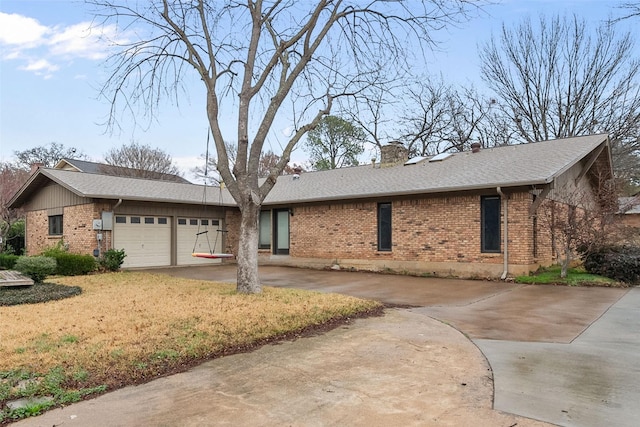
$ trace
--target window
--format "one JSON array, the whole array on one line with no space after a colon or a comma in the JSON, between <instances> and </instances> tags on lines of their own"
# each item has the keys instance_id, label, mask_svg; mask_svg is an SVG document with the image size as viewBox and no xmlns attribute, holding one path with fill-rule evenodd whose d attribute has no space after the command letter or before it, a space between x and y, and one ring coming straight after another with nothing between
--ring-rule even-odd
<instances>
[{"instance_id":1,"label":"window","mask_svg":"<svg viewBox=\"0 0 640 427\"><path fill-rule=\"evenodd\" d=\"M62 235L63 233L63 216L61 215L54 215L48 217L49 231L49 235Z\"/></svg>"},{"instance_id":2,"label":"window","mask_svg":"<svg viewBox=\"0 0 640 427\"><path fill-rule=\"evenodd\" d=\"M271 212L267 210L268 211L261 211L259 221L259 249L270 249L271 245Z\"/></svg>"},{"instance_id":3,"label":"window","mask_svg":"<svg viewBox=\"0 0 640 427\"><path fill-rule=\"evenodd\" d=\"M130 223L133 224L140 224L141 222L141 218L139 217L132 217L134 216L130 217Z\"/></svg>"},{"instance_id":4,"label":"window","mask_svg":"<svg viewBox=\"0 0 640 427\"><path fill-rule=\"evenodd\" d=\"M500 224L501 220L500 215L500 207L501 201L499 196L485 196L481 198L481 252L500 252Z\"/></svg>"},{"instance_id":5,"label":"window","mask_svg":"<svg viewBox=\"0 0 640 427\"><path fill-rule=\"evenodd\" d=\"M116 223L122 224L126 223L126 217L124 216L116 216Z\"/></svg>"},{"instance_id":6,"label":"window","mask_svg":"<svg viewBox=\"0 0 640 427\"><path fill-rule=\"evenodd\" d=\"M378 251L392 251L392 203L378 203Z\"/></svg>"},{"instance_id":7,"label":"window","mask_svg":"<svg viewBox=\"0 0 640 427\"><path fill-rule=\"evenodd\" d=\"M155 222L153 217L145 217L144 222L146 224L154 224Z\"/></svg>"},{"instance_id":8,"label":"window","mask_svg":"<svg viewBox=\"0 0 640 427\"><path fill-rule=\"evenodd\" d=\"M187 220L183 218L179 218L178 220L178 224L181 225L185 225L187 224Z\"/></svg>"},{"instance_id":9,"label":"window","mask_svg":"<svg viewBox=\"0 0 640 427\"><path fill-rule=\"evenodd\" d=\"M197 226L198 224L198 220L196 219L190 219L189 222L189 224L193 226Z\"/></svg>"},{"instance_id":10,"label":"window","mask_svg":"<svg viewBox=\"0 0 640 427\"><path fill-rule=\"evenodd\" d=\"M167 218L165 217L160 217L162 218L158 218L158 224L166 225L168 222Z\"/></svg>"}]
</instances>

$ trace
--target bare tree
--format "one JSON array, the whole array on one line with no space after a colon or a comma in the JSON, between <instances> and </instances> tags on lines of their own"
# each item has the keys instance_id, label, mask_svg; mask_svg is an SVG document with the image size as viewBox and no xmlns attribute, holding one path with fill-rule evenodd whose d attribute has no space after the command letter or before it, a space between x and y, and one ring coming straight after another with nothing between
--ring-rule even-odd
<instances>
[{"instance_id":1,"label":"bare tree","mask_svg":"<svg viewBox=\"0 0 640 427\"><path fill-rule=\"evenodd\" d=\"M124 145L119 148L114 148L108 151L104 156L105 165L100 168L101 173L123 176L153 179L175 181L183 181L180 177L181 173L178 167L174 165L171 156L162 150L146 145L141 145L135 142L133 142L128 145Z\"/></svg>"},{"instance_id":2,"label":"bare tree","mask_svg":"<svg viewBox=\"0 0 640 427\"><path fill-rule=\"evenodd\" d=\"M539 225L549 234L552 246L561 266L561 277L565 279L571 262L581 253L587 253L592 249L618 243L624 239L625 235L619 216L618 192L615 181L605 167L603 170L596 166L594 171L589 173L589 179L593 185L587 189L578 187L574 188L569 184L554 190L553 196L543 202L537 216Z\"/></svg>"},{"instance_id":3,"label":"bare tree","mask_svg":"<svg viewBox=\"0 0 640 427\"><path fill-rule=\"evenodd\" d=\"M8 208L8 202L29 178L29 172L26 170L5 162L0 163L0 241L1 243L0 248L4 246L8 234L13 224L17 221L24 217L24 213L22 209L12 209Z\"/></svg>"},{"instance_id":4,"label":"bare tree","mask_svg":"<svg viewBox=\"0 0 640 427\"><path fill-rule=\"evenodd\" d=\"M375 85L369 86L355 96L341 99L339 110L336 114L347 119L352 123L363 129L367 136L367 142L374 158L379 154L383 145L392 140L396 140L399 132L397 121L400 106L405 104L406 100L403 95L404 88L413 84L407 79L397 82L387 80L380 77Z\"/></svg>"},{"instance_id":5,"label":"bare tree","mask_svg":"<svg viewBox=\"0 0 640 427\"><path fill-rule=\"evenodd\" d=\"M192 169L192 172L198 177L204 180L205 184L220 185L223 181L217 171L217 159L214 153L207 151L206 153L201 155L200 157L204 162L204 166L197 166ZM231 170L236 160L237 150L237 143L228 141L224 142L228 160L230 163Z\"/></svg>"},{"instance_id":6,"label":"bare tree","mask_svg":"<svg viewBox=\"0 0 640 427\"><path fill-rule=\"evenodd\" d=\"M640 17L640 2L624 2L617 6L622 12L622 16L619 17L612 20L613 23L628 19Z\"/></svg>"},{"instance_id":7,"label":"bare tree","mask_svg":"<svg viewBox=\"0 0 640 427\"><path fill-rule=\"evenodd\" d=\"M404 112L402 116L403 129L400 140L408 147L410 156L425 156L439 153L445 150L442 146L442 138L451 124L450 101L452 89L441 80L437 82L426 79L421 79L414 85L407 87L404 99L408 100L408 107Z\"/></svg>"},{"instance_id":8,"label":"bare tree","mask_svg":"<svg viewBox=\"0 0 640 427\"><path fill-rule=\"evenodd\" d=\"M481 48L482 75L485 82L496 94L502 110L515 126L518 139L524 143L601 132L610 133L616 173L636 178L640 176L640 163L637 156L640 145L637 123L640 118L640 74L638 60L633 58L633 41L630 33L615 34L613 27L603 23L592 37L585 21L575 17L555 17L548 19L541 15L537 26L527 19L513 29L503 26L499 39L493 38ZM624 168L627 164L636 166L631 170Z\"/></svg>"},{"instance_id":9,"label":"bare tree","mask_svg":"<svg viewBox=\"0 0 640 427\"><path fill-rule=\"evenodd\" d=\"M33 148L21 151L15 151L14 154L17 160L16 163L17 167L27 170L29 170L33 164L40 164L44 167L54 167L62 158L83 159L87 159L86 155L80 152L75 148L66 148L63 144L52 142L49 145L39 146Z\"/></svg>"},{"instance_id":10,"label":"bare tree","mask_svg":"<svg viewBox=\"0 0 640 427\"><path fill-rule=\"evenodd\" d=\"M187 73L194 73L201 82L206 99L206 111L216 148L218 171L239 209L241 217L237 258L238 266L237 288L239 292L252 293L261 291L258 273L258 221L261 205L290 159L291 152L300 139L330 112L335 99L352 95L375 83L372 78L384 64L392 75L400 77L408 68L408 63L433 42L432 32L466 18L470 8L481 0L434 0L406 3L373 0L365 3L337 0L310 2L247 0L243 1L165 0L137 2L89 0L100 9L96 12L97 21L118 24L120 28L136 28L135 38L112 57L109 66L113 71L102 92L111 103L111 125L115 123L118 111L129 108L135 114L134 106L142 104L149 117L153 117L159 100L168 93L179 100ZM284 147L280 159L265 181L259 181L258 169L262 150L275 121L285 111L293 112L294 131ZM223 122L227 121L231 110L236 121L236 138L225 138ZM231 168L224 140L237 139L237 159Z\"/></svg>"}]
</instances>

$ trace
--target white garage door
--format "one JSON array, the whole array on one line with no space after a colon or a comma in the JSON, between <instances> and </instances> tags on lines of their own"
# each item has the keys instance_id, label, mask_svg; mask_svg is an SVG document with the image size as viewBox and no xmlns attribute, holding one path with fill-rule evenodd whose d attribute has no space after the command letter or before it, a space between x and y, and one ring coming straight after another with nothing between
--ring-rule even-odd
<instances>
[{"instance_id":1,"label":"white garage door","mask_svg":"<svg viewBox=\"0 0 640 427\"><path fill-rule=\"evenodd\" d=\"M171 229L170 218L166 217L126 215L116 215L114 229L114 249L124 249L126 255L122 267L141 267L168 266L171 262Z\"/></svg>"},{"instance_id":2,"label":"white garage door","mask_svg":"<svg viewBox=\"0 0 640 427\"><path fill-rule=\"evenodd\" d=\"M210 252L217 253L222 253L222 244L223 238L222 233L218 232L220 228L220 220L209 218L178 218L177 233L177 265L187 265L221 263L221 259L211 259L192 257L192 252L208 253Z\"/></svg>"}]
</instances>

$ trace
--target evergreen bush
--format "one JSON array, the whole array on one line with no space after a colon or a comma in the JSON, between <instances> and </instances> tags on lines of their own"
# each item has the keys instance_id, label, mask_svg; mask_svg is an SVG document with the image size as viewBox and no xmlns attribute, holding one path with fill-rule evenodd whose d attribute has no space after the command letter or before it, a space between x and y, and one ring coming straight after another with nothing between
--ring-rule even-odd
<instances>
[{"instance_id":1,"label":"evergreen bush","mask_svg":"<svg viewBox=\"0 0 640 427\"><path fill-rule=\"evenodd\" d=\"M103 253L103 255L99 262L100 266L107 271L118 271L123 263L126 256L124 249L109 249Z\"/></svg>"},{"instance_id":2,"label":"evergreen bush","mask_svg":"<svg viewBox=\"0 0 640 427\"><path fill-rule=\"evenodd\" d=\"M42 283L47 276L55 273L56 269L56 261L54 258L43 256L21 256L16 262L14 268L21 273L29 277L37 284Z\"/></svg>"},{"instance_id":3,"label":"evergreen bush","mask_svg":"<svg viewBox=\"0 0 640 427\"><path fill-rule=\"evenodd\" d=\"M640 247L634 246L603 246L593 249L591 249L583 255L584 267L589 273L601 275L622 282L632 285L640 285Z\"/></svg>"},{"instance_id":4,"label":"evergreen bush","mask_svg":"<svg viewBox=\"0 0 640 427\"><path fill-rule=\"evenodd\" d=\"M9 270L14 269L15 264L19 256L14 254L0 254L0 269L5 269Z\"/></svg>"}]
</instances>

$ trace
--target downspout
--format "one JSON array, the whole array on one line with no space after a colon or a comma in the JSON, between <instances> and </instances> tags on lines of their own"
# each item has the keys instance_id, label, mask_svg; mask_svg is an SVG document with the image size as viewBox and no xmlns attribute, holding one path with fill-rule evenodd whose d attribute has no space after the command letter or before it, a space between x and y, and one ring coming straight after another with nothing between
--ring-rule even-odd
<instances>
[{"instance_id":1,"label":"downspout","mask_svg":"<svg viewBox=\"0 0 640 427\"><path fill-rule=\"evenodd\" d=\"M116 204L114 205L112 209L115 218L115 212L116 208L120 206L122 204L123 200L123 199L120 198ZM114 245L113 230L111 232L111 249L115 249Z\"/></svg>"},{"instance_id":2,"label":"downspout","mask_svg":"<svg viewBox=\"0 0 640 427\"><path fill-rule=\"evenodd\" d=\"M503 272L501 276L501 280L506 280L508 273L508 200L506 196L502 191L500 185L495 189L500 196L503 202L503 231L503 245L504 249Z\"/></svg>"}]
</instances>

